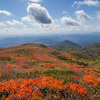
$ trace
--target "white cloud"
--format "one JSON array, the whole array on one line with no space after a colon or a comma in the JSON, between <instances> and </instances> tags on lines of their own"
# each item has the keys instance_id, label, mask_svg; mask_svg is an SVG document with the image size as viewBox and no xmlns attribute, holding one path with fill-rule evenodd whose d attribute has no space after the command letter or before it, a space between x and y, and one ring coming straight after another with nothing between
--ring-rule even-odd
<instances>
[{"instance_id":1,"label":"white cloud","mask_svg":"<svg viewBox=\"0 0 100 100\"><path fill-rule=\"evenodd\" d=\"M32 21L29 16L26 16L21 19L23 22L31 22Z\"/></svg>"},{"instance_id":2,"label":"white cloud","mask_svg":"<svg viewBox=\"0 0 100 100\"><path fill-rule=\"evenodd\" d=\"M2 22L1 21L0 26L7 26Z\"/></svg>"},{"instance_id":3,"label":"white cloud","mask_svg":"<svg viewBox=\"0 0 100 100\"><path fill-rule=\"evenodd\" d=\"M39 2L43 0L30 0L28 1L35 2Z\"/></svg>"},{"instance_id":4,"label":"white cloud","mask_svg":"<svg viewBox=\"0 0 100 100\"><path fill-rule=\"evenodd\" d=\"M93 19L82 10L79 10L74 13L76 14L79 21L83 22Z\"/></svg>"},{"instance_id":5,"label":"white cloud","mask_svg":"<svg viewBox=\"0 0 100 100\"><path fill-rule=\"evenodd\" d=\"M2 30L6 31L12 31L16 29L14 28L6 28Z\"/></svg>"},{"instance_id":6,"label":"white cloud","mask_svg":"<svg viewBox=\"0 0 100 100\"><path fill-rule=\"evenodd\" d=\"M97 14L97 18L100 22L100 11L98 11Z\"/></svg>"},{"instance_id":7,"label":"white cloud","mask_svg":"<svg viewBox=\"0 0 100 100\"><path fill-rule=\"evenodd\" d=\"M29 5L27 9L27 11L30 15L30 16L36 20L37 21L43 24L51 24L52 23L52 19L50 15L47 10L43 7L42 8L40 4L33 4L33 3Z\"/></svg>"},{"instance_id":8,"label":"white cloud","mask_svg":"<svg viewBox=\"0 0 100 100\"><path fill-rule=\"evenodd\" d=\"M82 1L75 1L73 5L72 6L72 7L77 4L77 6L83 5L94 6L98 6L96 7L100 6L100 1L96 0L86 0Z\"/></svg>"},{"instance_id":9,"label":"white cloud","mask_svg":"<svg viewBox=\"0 0 100 100\"><path fill-rule=\"evenodd\" d=\"M13 14L9 12L4 10L0 10L0 14L4 14L8 16L11 16Z\"/></svg>"},{"instance_id":10,"label":"white cloud","mask_svg":"<svg viewBox=\"0 0 100 100\"><path fill-rule=\"evenodd\" d=\"M83 29L85 30L83 31L90 32L100 32L100 25L90 26L85 25Z\"/></svg>"},{"instance_id":11,"label":"white cloud","mask_svg":"<svg viewBox=\"0 0 100 100\"><path fill-rule=\"evenodd\" d=\"M20 22L15 20L11 20L13 21L7 21L6 23L10 25L16 25L17 24L22 25L24 24Z\"/></svg>"},{"instance_id":12,"label":"white cloud","mask_svg":"<svg viewBox=\"0 0 100 100\"><path fill-rule=\"evenodd\" d=\"M12 28L4 28L0 29L0 32L3 34L0 34L5 36L6 35L10 36L9 35L9 34L15 36L22 36L20 35L24 36L26 35L30 36L28 35L42 34L40 35L45 34L52 34L50 33L54 34L55 33L56 34L67 33L65 34L70 33L85 33L89 32L87 33L94 32L100 32L100 25L96 25L92 26L91 24L91 26L85 25L78 26L74 27L75 26L69 26L66 28L67 27L62 25L58 26L52 26L52 24L48 24L51 26L47 27L49 26L42 26L44 27L41 26L42 24L37 23L33 26L35 27L30 28L32 27L24 27L26 28L22 27L21 29L19 28L20 29Z\"/></svg>"},{"instance_id":13,"label":"white cloud","mask_svg":"<svg viewBox=\"0 0 100 100\"><path fill-rule=\"evenodd\" d=\"M64 18L60 19L63 24L70 26L80 26L79 22L75 20L70 17L62 17Z\"/></svg>"}]
</instances>

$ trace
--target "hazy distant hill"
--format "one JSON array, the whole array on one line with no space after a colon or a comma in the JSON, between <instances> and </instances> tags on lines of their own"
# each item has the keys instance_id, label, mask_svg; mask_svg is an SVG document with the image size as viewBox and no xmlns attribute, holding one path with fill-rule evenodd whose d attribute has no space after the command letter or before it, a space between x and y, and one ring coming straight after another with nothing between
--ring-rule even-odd
<instances>
[{"instance_id":1,"label":"hazy distant hill","mask_svg":"<svg viewBox=\"0 0 100 100\"><path fill-rule=\"evenodd\" d=\"M53 46L54 49L61 50L65 50L71 48L76 48L81 47L81 46L68 40L66 40L64 41L59 43Z\"/></svg>"},{"instance_id":2,"label":"hazy distant hill","mask_svg":"<svg viewBox=\"0 0 100 100\"><path fill-rule=\"evenodd\" d=\"M52 46L56 44L57 42L58 44L58 41L50 39L48 39L41 37L15 37L13 38L8 38L1 40L0 41L0 47L6 47L15 46L26 43L34 43L43 44L48 46Z\"/></svg>"},{"instance_id":3,"label":"hazy distant hill","mask_svg":"<svg viewBox=\"0 0 100 100\"><path fill-rule=\"evenodd\" d=\"M59 37L59 35L54 39L58 39L61 43L61 41L68 40L78 44L82 46L91 44L96 43L100 43L100 32L97 32L97 33L83 34L70 34L60 35Z\"/></svg>"},{"instance_id":4,"label":"hazy distant hill","mask_svg":"<svg viewBox=\"0 0 100 100\"><path fill-rule=\"evenodd\" d=\"M62 34L51 34L39 36L40 35L35 36L37 35L33 36L28 36L24 37L26 36L20 37L21 36L17 37L7 38L6 37L5 35L5 39L1 37L0 38L0 47L7 47L14 46L26 43L35 43L44 44L48 46L52 47L56 44L65 40L68 40L73 42L82 46L87 45L94 43L100 43L100 34L99 32L97 33L83 34L67 34L69 33L65 34L60 33Z\"/></svg>"},{"instance_id":5,"label":"hazy distant hill","mask_svg":"<svg viewBox=\"0 0 100 100\"><path fill-rule=\"evenodd\" d=\"M34 43L43 44L49 46L50 47L56 44L57 43L59 42L51 39L39 38L41 39L34 40L30 42Z\"/></svg>"}]
</instances>

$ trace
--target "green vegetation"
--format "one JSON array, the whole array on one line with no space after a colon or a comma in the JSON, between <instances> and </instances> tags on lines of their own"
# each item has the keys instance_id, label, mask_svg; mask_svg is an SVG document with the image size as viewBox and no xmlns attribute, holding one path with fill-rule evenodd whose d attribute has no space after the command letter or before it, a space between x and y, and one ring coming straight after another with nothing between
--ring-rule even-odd
<instances>
[{"instance_id":1,"label":"green vegetation","mask_svg":"<svg viewBox=\"0 0 100 100\"><path fill-rule=\"evenodd\" d=\"M62 79L57 76L53 76L54 79L60 80Z\"/></svg>"},{"instance_id":2,"label":"green vegetation","mask_svg":"<svg viewBox=\"0 0 100 100\"><path fill-rule=\"evenodd\" d=\"M65 52L70 54L78 59L82 58L83 59L87 59L91 60L89 59L94 60L100 60L100 43L96 43L84 46L81 47L81 46L77 44L67 40L64 41L59 43L54 46L53 47L53 48L58 50L65 51ZM52 53L55 54L55 52Z\"/></svg>"},{"instance_id":3,"label":"green vegetation","mask_svg":"<svg viewBox=\"0 0 100 100\"><path fill-rule=\"evenodd\" d=\"M42 74L42 72L36 71L32 74L38 74L38 75Z\"/></svg>"},{"instance_id":4,"label":"green vegetation","mask_svg":"<svg viewBox=\"0 0 100 100\"><path fill-rule=\"evenodd\" d=\"M49 76L52 74L59 75L57 74L61 75L72 74L76 74L74 73L76 72L72 71L67 70L69 71L65 71L53 70L48 70L43 73L46 74Z\"/></svg>"},{"instance_id":5,"label":"green vegetation","mask_svg":"<svg viewBox=\"0 0 100 100\"><path fill-rule=\"evenodd\" d=\"M67 76L64 80L63 85L67 84L69 81L68 77Z\"/></svg>"},{"instance_id":6,"label":"green vegetation","mask_svg":"<svg viewBox=\"0 0 100 100\"><path fill-rule=\"evenodd\" d=\"M66 40L64 41L59 43L53 46L54 49L61 50L61 51L64 50L71 48L75 48L75 49L79 47L81 47L81 46L68 40Z\"/></svg>"},{"instance_id":7,"label":"green vegetation","mask_svg":"<svg viewBox=\"0 0 100 100\"><path fill-rule=\"evenodd\" d=\"M57 51L52 51L51 54L55 56L59 54Z\"/></svg>"},{"instance_id":8,"label":"green vegetation","mask_svg":"<svg viewBox=\"0 0 100 100\"><path fill-rule=\"evenodd\" d=\"M30 50L28 49L19 49L15 51L14 50L15 54L22 54L27 55L31 55Z\"/></svg>"},{"instance_id":9,"label":"green vegetation","mask_svg":"<svg viewBox=\"0 0 100 100\"><path fill-rule=\"evenodd\" d=\"M0 57L0 60L3 61L11 61L13 59L9 57Z\"/></svg>"},{"instance_id":10,"label":"green vegetation","mask_svg":"<svg viewBox=\"0 0 100 100\"><path fill-rule=\"evenodd\" d=\"M73 59L68 57L61 53L56 51L52 51L51 54L55 56L59 59L65 61L69 63L75 63L80 65L84 65L87 66L89 64L82 61L78 60L73 60Z\"/></svg>"},{"instance_id":11,"label":"green vegetation","mask_svg":"<svg viewBox=\"0 0 100 100\"><path fill-rule=\"evenodd\" d=\"M47 46L43 44L40 44L41 47L46 48Z\"/></svg>"},{"instance_id":12,"label":"green vegetation","mask_svg":"<svg viewBox=\"0 0 100 100\"><path fill-rule=\"evenodd\" d=\"M96 43L94 44L89 45L85 46L84 46L78 49L78 50L84 54L89 56L91 59L96 60L100 60L100 43Z\"/></svg>"},{"instance_id":13,"label":"green vegetation","mask_svg":"<svg viewBox=\"0 0 100 100\"><path fill-rule=\"evenodd\" d=\"M68 53L70 54L78 59L92 59L90 57L84 54L83 53L72 48L68 49L63 52Z\"/></svg>"},{"instance_id":14,"label":"green vegetation","mask_svg":"<svg viewBox=\"0 0 100 100\"><path fill-rule=\"evenodd\" d=\"M95 72L100 73L100 71L97 71Z\"/></svg>"},{"instance_id":15,"label":"green vegetation","mask_svg":"<svg viewBox=\"0 0 100 100\"><path fill-rule=\"evenodd\" d=\"M44 63L53 63L50 61L44 61Z\"/></svg>"},{"instance_id":16,"label":"green vegetation","mask_svg":"<svg viewBox=\"0 0 100 100\"><path fill-rule=\"evenodd\" d=\"M94 88L96 92L100 92L100 86L96 86L98 87L94 87Z\"/></svg>"}]
</instances>

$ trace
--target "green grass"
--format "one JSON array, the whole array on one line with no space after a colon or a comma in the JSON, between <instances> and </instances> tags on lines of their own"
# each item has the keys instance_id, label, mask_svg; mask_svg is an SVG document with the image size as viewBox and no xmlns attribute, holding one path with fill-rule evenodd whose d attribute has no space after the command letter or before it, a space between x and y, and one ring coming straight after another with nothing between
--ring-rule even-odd
<instances>
[{"instance_id":1,"label":"green grass","mask_svg":"<svg viewBox=\"0 0 100 100\"><path fill-rule=\"evenodd\" d=\"M73 71L67 70L69 71L65 71L53 70L48 70L43 73L48 75L48 76L52 74L61 75L71 74L75 74L75 72Z\"/></svg>"},{"instance_id":2,"label":"green grass","mask_svg":"<svg viewBox=\"0 0 100 100\"><path fill-rule=\"evenodd\" d=\"M44 61L44 63L53 63L50 61Z\"/></svg>"},{"instance_id":3,"label":"green grass","mask_svg":"<svg viewBox=\"0 0 100 100\"><path fill-rule=\"evenodd\" d=\"M42 72L36 71L32 74L38 74L38 75L42 74Z\"/></svg>"},{"instance_id":4,"label":"green grass","mask_svg":"<svg viewBox=\"0 0 100 100\"><path fill-rule=\"evenodd\" d=\"M67 76L64 80L63 85L67 84L69 81L68 77Z\"/></svg>"},{"instance_id":5,"label":"green grass","mask_svg":"<svg viewBox=\"0 0 100 100\"><path fill-rule=\"evenodd\" d=\"M62 79L57 76L53 76L54 79L60 80Z\"/></svg>"}]
</instances>

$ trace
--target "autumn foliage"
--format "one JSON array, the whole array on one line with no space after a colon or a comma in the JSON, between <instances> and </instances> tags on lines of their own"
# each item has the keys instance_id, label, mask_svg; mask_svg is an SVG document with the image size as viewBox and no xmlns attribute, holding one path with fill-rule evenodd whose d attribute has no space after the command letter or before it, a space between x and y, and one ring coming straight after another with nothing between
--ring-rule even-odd
<instances>
[{"instance_id":1,"label":"autumn foliage","mask_svg":"<svg viewBox=\"0 0 100 100\"><path fill-rule=\"evenodd\" d=\"M18 98L18 100L22 100L36 97L42 97L44 96L40 90L43 88L46 89L50 90L52 89L57 92L61 91L62 90L68 89L69 94L70 93L74 93L79 94L83 96L86 94L86 90L85 87L79 87L78 84L74 83L69 83L65 85L61 84L63 83L63 80L59 81L61 80L54 79L51 77L47 77L41 76L37 79L21 79L21 78L17 80L12 79L8 81L0 82L0 93L2 93L2 97L6 98L5 99L5 100L9 100L11 98Z\"/></svg>"},{"instance_id":2,"label":"autumn foliage","mask_svg":"<svg viewBox=\"0 0 100 100\"><path fill-rule=\"evenodd\" d=\"M85 75L83 78L84 81L91 84L95 87L98 85L100 85L100 78L96 78L98 77L94 75Z\"/></svg>"},{"instance_id":3,"label":"autumn foliage","mask_svg":"<svg viewBox=\"0 0 100 100\"><path fill-rule=\"evenodd\" d=\"M0 51L0 100L57 100L82 100L87 100L86 97L89 100L95 100L95 99L94 95L98 93L100 90L100 69L98 68L92 68L91 66L87 66L83 63L79 61L74 57L68 54L49 48L49 47L36 44L22 44L24 45L15 46L17 47L6 48Z\"/></svg>"}]
</instances>

